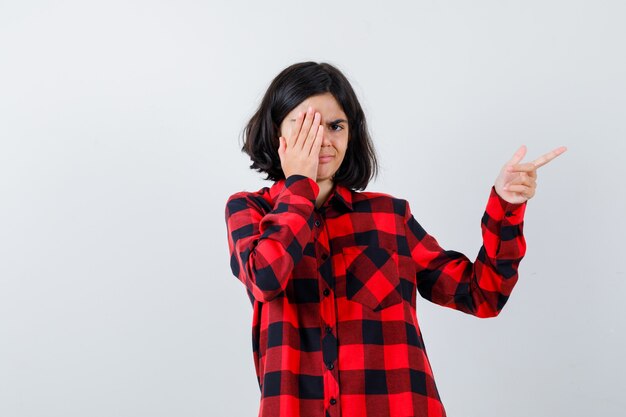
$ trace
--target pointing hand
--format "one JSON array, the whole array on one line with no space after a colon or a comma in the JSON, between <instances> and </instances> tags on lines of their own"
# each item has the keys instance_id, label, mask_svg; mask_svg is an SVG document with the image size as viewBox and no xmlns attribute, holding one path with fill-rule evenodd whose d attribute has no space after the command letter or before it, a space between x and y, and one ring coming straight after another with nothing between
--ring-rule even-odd
<instances>
[{"instance_id":1,"label":"pointing hand","mask_svg":"<svg viewBox=\"0 0 626 417\"><path fill-rule=\"evenodd\" d=\"M511 159L503 166L496 180L494 186L497 193L505 200L511 203L523 203L534 196L536 188L537 169L546 164L567 150L565 146L559 147L545 154L531 162L524 163L520 163L526 153L526 146L522 145L515 153Z\"/></svg>"}]
</instances>

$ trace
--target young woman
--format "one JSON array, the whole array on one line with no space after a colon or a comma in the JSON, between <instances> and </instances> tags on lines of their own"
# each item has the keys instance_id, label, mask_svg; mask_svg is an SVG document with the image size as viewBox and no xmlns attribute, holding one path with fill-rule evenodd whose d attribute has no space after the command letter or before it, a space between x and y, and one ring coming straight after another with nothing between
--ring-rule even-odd
<instances>
[{"instance_id":1,"label":"young woman","mask_svg":"<svg viewBox=\"0 0 626 417\"><path fill-rule=\"evenodd\" d=\"M562 146L530 163L520 163L526 151L523 145L503 167L491 189L481 224L483 244L474 262L459 252L443 249L412 216L408 201L384 193L362 191L377 172L377 161L362 108L348 80L337 68L325 63L306 62L291 65L275 77L245 131L243 149L253 161L250 167L266 174L274 184L254 192L240 191L228 197L225 213L232 273L244 284L253 307L252 339L254 361L261 395L259 417L322 417L326 416L377 417L445 416L416 315L416 293L432 302L479 317L494 317L502 310L518 278L517 269L527 247L523 235L523 218L527 200L535 195L537 169L566 150Z\"/></svg>"}]
</instances>

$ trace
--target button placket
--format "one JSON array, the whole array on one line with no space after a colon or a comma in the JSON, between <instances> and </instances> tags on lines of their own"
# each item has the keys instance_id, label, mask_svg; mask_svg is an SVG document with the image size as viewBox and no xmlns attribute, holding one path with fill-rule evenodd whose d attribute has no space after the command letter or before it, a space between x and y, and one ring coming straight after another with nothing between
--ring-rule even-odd
<instances>
[{"instance_id":1,"label":"button placket","mask_svg":"<svg viewBox=\"0 0 626 417\"><path fill-rule=\"evenodd\" d=\"M320 298L322 345L322 365L324 368L324 378L325 390L327 393L326 401L331 406L335 405L338 400L336 399L339 391L338 382L338 369L337 365L338 353L338 341L336 335L333 333L335 329L336 311L335 299L332 295L334 282L332 261L332 249L330 245L330 240L329 231L325 226L325 211L316 212L314 213L313 226L313 231L316 242L316 253L318 257L318 272L319 286L321 294ZM334 411L330 414L334 415L338 411Z\"/></svg>"}]
</instances>

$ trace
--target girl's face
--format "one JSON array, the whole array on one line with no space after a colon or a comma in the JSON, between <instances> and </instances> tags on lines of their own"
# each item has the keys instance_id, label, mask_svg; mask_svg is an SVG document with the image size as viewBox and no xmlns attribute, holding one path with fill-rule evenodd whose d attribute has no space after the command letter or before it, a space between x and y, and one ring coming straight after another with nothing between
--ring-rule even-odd
<instances>
[{"instance_id":1,"label":"girl's face","mask_svg":"<svg viewBox=\"0 0 626 417\"><path fill-rule=\"evenodd\" d=\"M348 118L340 106L331 93L325 93L309 97L293 109L283 120L280 127L280 135L287 138L295 124L297 115L301 111L306 113L309 106L313 107L314 112L319 112L321 116L321 123L324 127L324 135L319 154L319 161L317 173L317 182L326 181L332 181L332 177L340 167L344 157L348 144L349 133Z\"/></svg>"}]
</instances>

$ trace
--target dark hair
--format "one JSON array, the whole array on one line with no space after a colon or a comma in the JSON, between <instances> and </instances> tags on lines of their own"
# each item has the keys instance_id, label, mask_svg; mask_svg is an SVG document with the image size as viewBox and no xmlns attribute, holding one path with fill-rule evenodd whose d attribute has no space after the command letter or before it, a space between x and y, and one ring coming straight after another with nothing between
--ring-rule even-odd
<instances>
[{"instance_id":1,"label":"dark hair","mask_svg":"<svg viewBox=\"0 0 626 417\"><path fill-rule=\"evenodd\" d=\"M367 127L364 113L353 89L346 77L337 68L327 63L303 62L291 65L279 73L271 83L255 113L249 121L243 131L243 145L241 150L249 155L252 161L250 168L267 174L266 179L274 181L285 178L278 153L280 125L289 112L310 96L326 93L332 94L348 118L349 139L345 155L341 165L335 174L334 181L350 188L363 190L371 179L378 174L378 163Z\"/></svg>"}]
</instances>

